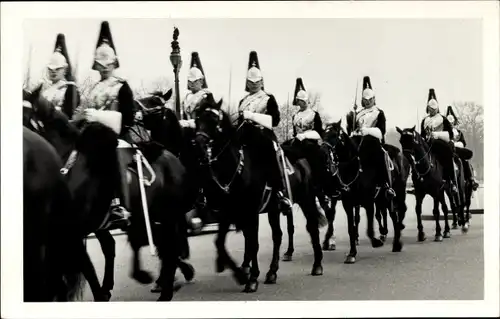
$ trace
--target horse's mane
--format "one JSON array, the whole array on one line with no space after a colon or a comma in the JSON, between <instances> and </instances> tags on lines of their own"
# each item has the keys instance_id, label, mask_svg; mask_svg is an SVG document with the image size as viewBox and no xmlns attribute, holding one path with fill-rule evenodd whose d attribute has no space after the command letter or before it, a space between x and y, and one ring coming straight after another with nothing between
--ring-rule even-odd
<instances>
[{"instance_id":1,"label":"horse's mane","mask_svg":"<svg viewBox=\"0 0 500 319\"><path fill-rule=\"evenodd\" d=\"M81 133L76 142L76 150L86 156L87 162L87 167L92 171L100 172L116 168L117 163L116 159L117 135L112 129L98 122L94 122L88 124Z\"/></svg>"}]
</instances>

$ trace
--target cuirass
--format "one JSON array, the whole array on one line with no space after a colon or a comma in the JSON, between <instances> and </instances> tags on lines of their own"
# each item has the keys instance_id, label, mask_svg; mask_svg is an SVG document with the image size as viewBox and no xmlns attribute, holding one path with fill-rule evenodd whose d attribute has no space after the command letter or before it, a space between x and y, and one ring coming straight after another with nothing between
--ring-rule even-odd
<instances>
[{"instance_id":1,"label":"cuirass","mask_svg":"<svg viewBox=\"0 0 500 319\"><path fill-rule=\"evenodd\" d=\"M377 124L377 120L380 113L380 111L377 107L373 106L372 108L368 109L364 109L359 112L356 116L357 124L358 128L371 128L376 126Z\"/></svg>"},{"instance_id":2,"label":"cuirass","mask_svg":"<svg viewBox=\"0 0 500 319\"><path fill-rule=\"evenodd\" d=\"M443 131L443 117L439 113L432 117L427 116L424 120L424 129L432 132L436 132Z\"/></svg>"},{"instance_id":3,"label":"cuirass","mask_svg":"<svg viewBox=\"0 0 500 319\"><path fill-rule=\"evenodd\" d=\"M210 91L206 89L203 89L193 94L191 92L186 95L186 97L184 101L184 111L188 119L193 119L194 117L194 112L198 107L203 98L207 95Z\"/></svg>"},{"instance_id":4,"label":"cuirass","mask_svg":"<svg viewBox=\"0 0 500 319\"><path fill-rule=\"evenodd\" d=\"M118 111L118 95L119 91L123 85L123 81L113 77L107 79L96 84L92 90L90 97L90 103L89 107L94 108L100 110L109 110Z\"/></svg>"},{"instance_id":5,"label":"cuirass","mask_svg":"<svg viewBox=\"0 0 500 319\"><path fill-rule=\"evenodd\" d=\"M261 91L255 94L251 95L247 95L240 104L239 111L248 111L256 113L266 113L267 111L267 104L269 99L269 95L265 92L261 90Z\"/></svg>"},{"instance_id":6,"label":"cuirass","mask_svg":"<svg viewBox=\"0 0 500 319\"><path fill-rule=\"evenodd\" d=\"M57 108L60 108L64 102L65 96L66 91L68 83L62 80L55 83L51 83L47 82L42 85L41 92L42 97L43 97L50 102Z\"/></svg>"},{"instance_id":7,"label":"cuirass","mask_svg":"<svg viewBox=\"0 0 500 319\"><path fill-rule=\"evenodd\" d=\"M314 129L314 123L315 115L316 113L311 109L309 108L303 111L299 111L294 117L293 120L293 124L295 129L298 135L299 134Z\"/></svg>"}]
</instances>

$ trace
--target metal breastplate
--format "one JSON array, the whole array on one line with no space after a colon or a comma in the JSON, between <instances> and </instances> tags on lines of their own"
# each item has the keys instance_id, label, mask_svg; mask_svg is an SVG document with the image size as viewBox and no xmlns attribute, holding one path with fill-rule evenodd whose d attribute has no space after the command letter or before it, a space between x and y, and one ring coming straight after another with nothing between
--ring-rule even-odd
<instances>
[{"instance_id":1,"label":"metal breastplate","mask_svg":"<svg viewBox=\"0 0 500 319\"><path fill-rule=\"evenodd\" d=\"M94 108L100 110L109 110L118 111L118 95L119 91L123 85L122 81L116 78L109 78L96 84L92 90L90 97L89 107Z\"/></svg>"},{"instance_id":2,"label":"metal breastplate","mask_svg":"<svg viewBox=\"0 0 500 319\"><path fill-rule=\"evenodd\" d=\"M444 126L443 125L443 118L439 113L432 117L427 116L424 120L424 129L431 132L436 132L443 131Z\"/></svg>"},{"instance_id":3,"label":"metal breastplate","mask_svg":"<svg viewBox=\"0 0 500 319\"><path fill-rule=\"evenodd\" d=\"M453 140L456 142L460 141L460 132L455 128L454 127L452 131L453 135Z\"/></svg>"},{"instance_id":4,"label":"metal breastplate","mask_svg":"<svg viewBox=\"0 0 500 319\"><path fill-rule=\"evenodd\" d=\"M270 97L267 93L261 90L261 91L255 94L251 95L250 94L245 97L242 101L239 108L239 111L248 111L256 113L266 113L267 111L267 104Z\"/></svg>"},{"instance_id":5,"label":"metal breastplate","mask_svg":"<svg viewBox=\"0 0 500 319\"><path fill-rule=\"evenodd\" d=\"M54 105L59 111L63 104L65 99L65 95L68 83L62 80L56 83L52 84L47 82L42 85L41 92L42 97L43 97Z\"/></svg>"},{"instance_id":6,"label":"metal breastplate","mask_svg":"<svg viewBox=\"0 0 500 319\"><path fill-rule=\"evenodd\" d=\"M377 124L377 120L380 113L380 111L377 107L373 106L372 108L368 109L366 109L366 108L362 110L356 115L357 123L358 128L371 128L376 126Z\"/></svg>"},{"instance_id":7,"label":"metal breastplate","mask_svg":"<svg viewBox=\"0 0 500 319\"><path fill-rule=\"evenodd\" d=\"M203 98L207 95L210 91L206 89L203 89L193 94L191 92L186 95L186 97L184 101L184 111L188 119L193 119L194 117L194 112L198 107Z\"/></svg>"},{"instance_id":8,"label":"metal breastplate","mask_svg":"<svg viewBox=\"0 0 500 319\"><path fill-rule=\"evenodd\" d=\"M312 109L309 108L305 110L300 112L299 112L294 116L293 120L293 124L297 134L299 134L314 129L314 125L315 113Z\"/></svg>"}]
</instances>

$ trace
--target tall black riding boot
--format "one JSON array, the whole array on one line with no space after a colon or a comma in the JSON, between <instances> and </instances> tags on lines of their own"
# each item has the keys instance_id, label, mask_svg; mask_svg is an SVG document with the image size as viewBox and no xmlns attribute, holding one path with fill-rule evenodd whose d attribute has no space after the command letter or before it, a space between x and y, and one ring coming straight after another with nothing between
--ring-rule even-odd
<instances>
[{"instance_id":1,"label":"tall black riding boot","mask_svg":"<svg viewBox=\"0 0 500 319\"><path fill-rule=\"evenodd\" d=\"M129 188L127 177L127 166L123 156L120 149L117 149L118 171L116 175L116 191L118 197L113 200L111 206L111 210L109 219L109 223L115 225L120 228L125 228L130 225L129 217L131 215L128 209L126 209L130 207Z\"/></svg>"}]
</instances>

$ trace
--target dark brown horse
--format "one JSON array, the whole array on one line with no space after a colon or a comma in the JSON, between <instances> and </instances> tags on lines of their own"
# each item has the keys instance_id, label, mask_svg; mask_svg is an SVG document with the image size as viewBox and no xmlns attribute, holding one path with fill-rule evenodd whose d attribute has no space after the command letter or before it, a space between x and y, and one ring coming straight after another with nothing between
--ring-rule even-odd
<instances>
[{"instance_id":1,"label":"dark brown horse","mask_svg":"<svg viewBox=\"0 0 500 319\"><path fill-rule=\"evenodd\" d=\"M267 212L272 231L273 243L273 256L269 270L266 276L266 283L276 283L279 264L279 252L282 236L279 218L280 213L275 195L265 200L268 193L267 177L258 153L245 146L241 137L245 129L255 129L252 124L245 122L234 127L229 117L220 107L222 102L216 103L211 96L201 103L196 122L196 133L197 157L200 162L200 177L207 199L208 205L218 209L217 219L219 223L218 235L215 243L218 255L216 264L218 272L222 272L226 266L230 267L239 283L246 284L244 292L255 292L258 288L258 279L260 272L257 259L259 244L258 240L259 220L259 213ZM319 237L319 226L324 218L317 209L312 188L312 175L307 161L300 160L293 166L294 174L290 176L294 199L300 206L307 220L307 229L311 237L314 253L312 275L323 275L322 253ZM225 248L226 235L231 224L235 224L238 229L242 230L245 238L245 252L242 267L238 267ZM245 269L250 266L248 279Z\"/></svg>"},{"instance_id":2,"label":"dark brown horse","mask_svg":"<svg viewBox=\"0 0 500 319\"><path fill-rule=\"evenodd\" d=\"M66 179L74 196L73 200L77 209L74 213L81 217L81 238L93 232L101 243L106 260L104 280L101 288L91 262L86 269L85 275L91 287L95 300L109 300L114 283L114 270L115 242L108 229L103 228L109 207L116 188L114 174L117 164L116 157L117 135L110 129L98 123L87 124L81 134L66 117L51 106L42 104L35 105L30 118L36 118L36 122L43 124L37 132L53 145L66 163L68 169ZM190 206L190 190L185 177L185 169L177 157L157 145L151 144L140 148L150 164L156 176L154 181L146 190L147 199L151 221L158 223L158 227L151 226L155 230L153 239L162 262L161 277L164 281L162 294L158 300L171 300L173 295L173 282L178 259L186 244L179 235L181 222ZM132 157L135 150L130 149L129 177L132 215L130 227L127 229L128 237L134 253L131 277L144 284L153 282L152 276L140 268L139 249L147 244L146 227L138 184L138 177ZM72 150L78 150L78 155L74 161L67 162ZM149 174L145 174L146 179L153 178Z\"/></svg>"},{"instance_id":3,"label":"dark brown horse","mask_svg":"<svg viewBox=\"0 0 500 319\"><path fill-rule=\"evenodd\" d=\"M23 276L24 302L71 301L77 297L81 297L84 284L81 263L86 253L82 239L77 232L78 226L77 216L72 213L72 205L71 194L63 178L59 173L62 163L53 147L38 135L23 127Z\"/></svg>"}]
</instances>

